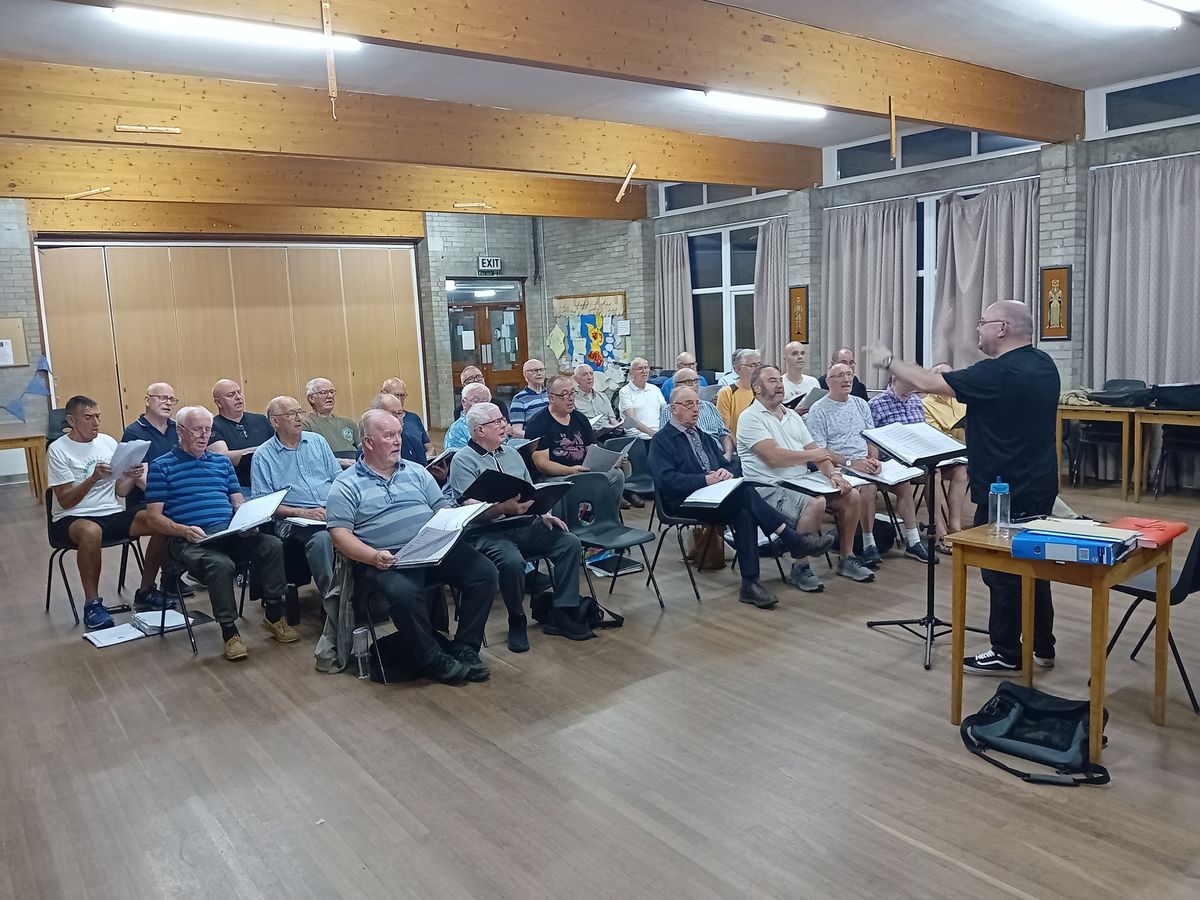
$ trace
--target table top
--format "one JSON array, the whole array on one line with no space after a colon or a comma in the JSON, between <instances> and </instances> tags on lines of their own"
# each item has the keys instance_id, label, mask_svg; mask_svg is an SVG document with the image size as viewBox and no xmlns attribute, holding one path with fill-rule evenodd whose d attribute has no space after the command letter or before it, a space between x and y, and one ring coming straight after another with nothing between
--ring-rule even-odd
<instances>
[{"instance_id":1,"label":"table top","mask_svg":"<svg viewBox=\"0 0 1200 900\"><path fill-rule=\"evenodd\" d=\"M10 424L0 425L0 440L16 440L35 437L45 440L45 432L28 425L19 423Z\"/></svg>"},{"instance_id":2,"label":"table top","mask_svg":"<svg viewBox=\"0 0 1200 900\"><path fill-rule=\"evenodd\" d=\"M1084 413L1115 414L1163 415L1191 417L1200 417L1200 410L1181 410L1152 407L1123 407L1104 405L1093 405L1063 404L1059 403L1058 408L1059 413L1074 412Z\"/></svg>"}]
</instances>

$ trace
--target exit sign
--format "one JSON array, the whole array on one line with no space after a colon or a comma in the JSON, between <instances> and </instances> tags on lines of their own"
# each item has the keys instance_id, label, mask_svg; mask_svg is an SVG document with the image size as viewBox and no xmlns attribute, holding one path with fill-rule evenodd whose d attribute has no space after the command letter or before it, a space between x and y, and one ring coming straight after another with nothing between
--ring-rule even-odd
<instances>
[{"instance_id":1,"label":"exit sign","mask_svg":"<svg viewBox=\"0 0 1200 900\"><path fill-rule=\"evenodd\" d=\"M502 272L502 261L500 257L480 256L478 259L478 272L481 274L485 273L496 274Z\"/></svg>"}]
</instances>

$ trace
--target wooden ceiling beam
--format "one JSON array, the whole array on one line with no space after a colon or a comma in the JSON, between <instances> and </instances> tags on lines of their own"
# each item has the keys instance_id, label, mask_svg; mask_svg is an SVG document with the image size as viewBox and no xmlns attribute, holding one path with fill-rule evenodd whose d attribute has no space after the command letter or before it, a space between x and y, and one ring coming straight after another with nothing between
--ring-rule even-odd
<instances>
[{"instance_id":1,"label":"wooden ceiling beam","mask_svg":"<svg viewBox=\"0 0 1200 900\"><path fill-rule=\"evenodd\" d=\"M577 176L623 178L634 161L638 179L747 185L763 188L803 188L821 180L821 150L802 146L737 140L662 129L434 101L342 92L337 102L338 120L332 120L325 90L256 84L209 78L89 68L0 59L0 136L34 139L77 140L134 145L254 151ZM180 134L117 132L116 124L179 128Z\"/></svg>"},{"instance_id":2,"label":"wooden ceiling beam","mask_svg":"<svg viewBox=\"0 0 1200 900\"><path fill-rule=\"evenodd\" d=\"M976 65L702 0L608 0L600 8L588 0L508 0L504 3L475 3L468 0L423 0L418 4L383 4L370 0L333 0L333 31L379 43L650 83L723 90L812 103L846 111L886 115L890 96L900 118L1001 133L1049 142L1066 141L1083 132L1083 92ZM158 8L320 29L319 4L305 0L138 0L139 4Z\"/></svg>"},{"instance_id":3,"label":"wooden ceiling beam","mask_svg":"<svg viewBox=\"0 0 1200 900\"><path fill-rule=\"evenodd\" d=\"M30 231L42 233L137 234L172 234L349 237L420 239L424 236L424 215L420 212L359 209L267 206L232 204L146 202L91 202L56 200L29 200L25 203Z\"/></svg>"},{"instance_id":4,"label":"wooden ceiling beam","mask_svg":"<svg viewBox=\"0 0 1200 900\"><path fill-rule=\"evenodd\" d=\"M0 196L34 199L58 199L104 187L111 189L95 198L124 201L154 201L432 211L633 220L646 216L645 187L633 186L620 204L615 202L617 183L441 167L223 151L115 146L100 144L2 139L0 143Z\"/></svg>"}]
</instances>

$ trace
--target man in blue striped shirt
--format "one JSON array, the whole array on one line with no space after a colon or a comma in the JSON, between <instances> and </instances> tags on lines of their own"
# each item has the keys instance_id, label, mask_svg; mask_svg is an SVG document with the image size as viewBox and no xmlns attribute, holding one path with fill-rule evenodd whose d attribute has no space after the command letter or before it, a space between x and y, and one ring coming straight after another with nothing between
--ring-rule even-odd
<instances>
[{"instance_id":1,"label":"man in blue striped shirt","mask_svg":"<svg viewBox=\"0 0 1200 900\"><path fill-rule=\"evenodd\" d=\"M524 427L534 415L548 406L549 400L546 388L546 368L539 359L529 359L523 364L522 371L527 386L516 393L510 402L509 417L511 436L524 438Z\"/></svg>"},{"instance_id":2,"label":"man in blue striped shirt","mask_svg":"<svg viewBox=\"0 0 1200 900\"><path fill-rule=\"evenodd\" d=\"M363 443L361 457L335 479L328 498L326 521L335 549L354 564L355 589L374 591L387 601L393 622L407 644L416 663L427 677L446 683L487 681L491 672L478 656L487 619L498 585L497 567L465 541L458 542L435 567L393 568L394 551L411 541L437 510L450 504L425 467L401 460L401 425L394 415L382 409L370 409L359 420ZM430 620L425 587L444 582L459 590L458 623L453 643L444 650Z\"/></svg>"},{"instance_id":3,"label":"man in blue striped shirt","mask_svg":"<svg viewBox=\"0 0 1200 900\"><path fill-rule=\"evenodd\" d=\"M238 615L234 584L238 563L251 562L262 585L267 614L263 623L277 642L290 643L299 639L283 618L283 599L286 589L281 542L276 537L256 531L230 535L205 544L199 543L210 533L221 531L229 525L235 509L245 501L230 459L207 450L212 434L212 413L201 407L185 407L176 414L179 447L153 461L147 477L146 500L151 527L169 537L168 556L206 583L214 617L221 626L226 660L243 660L248 654L235 622Z\"/></svg>"},{"instance_id":4,"label":"man in blue striped shirt","mask_svg":"<svg viewBox=\"0 0 1200 900\"><path fill-rule=\"evenodd\" d=\"M251 495L255 498L281 490L289 491L275 513L274 533L283 541L294 541L302 545L313 578L322 596L328 591L333 577L333 546L325 525L327 496L333 481L343 469L323 435L303 429L304 411L295 397L281 396L272 399L267 407L267 417L276 435L260 446L253 456L251 472Z\"/></svg>"}]
</instances>

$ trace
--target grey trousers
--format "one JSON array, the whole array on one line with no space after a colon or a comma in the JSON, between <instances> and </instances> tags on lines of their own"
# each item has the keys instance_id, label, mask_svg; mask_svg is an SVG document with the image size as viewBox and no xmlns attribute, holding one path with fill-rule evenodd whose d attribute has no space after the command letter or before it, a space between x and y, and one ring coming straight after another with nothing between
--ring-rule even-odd
<instances>
[{"instance_id":1,"label":"grey trousers","mask_svg":"<svg viewBox=\"0 0 1200 900\"><path fill-rule=\"evenodd\" d=\"M283 541L295 541L303 545L307 562L315 583L322 597L328 592L333 577L334 551L330 535L324 525L302 526L288 522L276 523L276 533Z\"/></svg>"}]
</instances>

